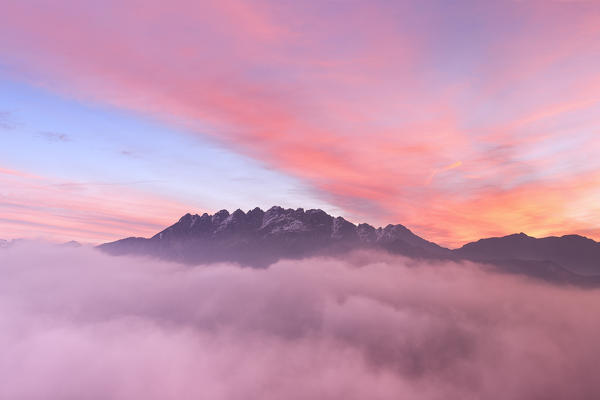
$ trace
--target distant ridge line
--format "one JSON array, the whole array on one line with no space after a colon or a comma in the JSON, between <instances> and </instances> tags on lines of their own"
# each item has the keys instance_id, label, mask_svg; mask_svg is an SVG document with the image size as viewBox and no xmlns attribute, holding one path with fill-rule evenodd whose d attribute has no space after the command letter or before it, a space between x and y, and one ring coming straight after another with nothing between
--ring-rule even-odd
<instances>
[{"instance_id":1,"label":"distant ridge line","mask_svg":"<svg viewBox=\"0 0 600 400\"><path fill-rule=\"evenodd\" d=\"M552 236L538 239L522 233L482 239L452 250L420 237L401 224L391 224L376 228L366 223L354 224L341 217L334 217L320 209L293 209L274 206L265 211L258 207L245 212L239 209L232 212L221 210L212 214L185 214L177 222L149 238L139 238L131 237L100 245L100 249L113 255L130 254L146 255L188 264L201 264L215 262L234 262L253 267L265 267L281 259L296 259L319 255L338 256L354 249L375 249L414 258L460 261L473 261L491 264L511 271L552 280L568 281L600 276L600 243L580 235Z\"/></svg>"}]
</instances>

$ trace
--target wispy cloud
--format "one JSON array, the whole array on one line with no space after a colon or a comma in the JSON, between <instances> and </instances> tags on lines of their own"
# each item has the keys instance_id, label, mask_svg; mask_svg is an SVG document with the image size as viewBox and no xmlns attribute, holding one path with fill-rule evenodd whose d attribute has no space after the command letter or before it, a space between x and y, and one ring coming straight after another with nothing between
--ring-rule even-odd
<instances>
[{"instance_id":1,"label":"wispy cloud","mask_svg":"<svg viewBox=\"0 0 600 400\"><path fill-rule=\"evenodd\" d=\"M62 133L47 131L43 132L39 132L39 136L51 142L68 142L72 141L72 139L69 135Z\"/></svg>"},{"instance_id":2,"label":"wispy cloud","mask_svg":"<svg viewBox=\"0 0 600 400\"><path fill-rule=\"evenodd\" d=\"M11 130L15 128L15 124L13 120L12 119L12 115L10 112L6 111L0 111L0 129L5 130Z\"/></svg>"}]
</instances>

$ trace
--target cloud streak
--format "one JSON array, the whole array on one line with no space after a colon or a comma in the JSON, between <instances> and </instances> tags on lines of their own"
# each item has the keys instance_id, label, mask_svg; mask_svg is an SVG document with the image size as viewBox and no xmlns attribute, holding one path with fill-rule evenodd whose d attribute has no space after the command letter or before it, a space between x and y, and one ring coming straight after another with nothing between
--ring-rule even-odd
<instances>
[{"instance_id":1,"label":"cloud streak","mask_svg":"<svg viewBox=\"0 0 600 400\"><path fill-rule=\"evenodd\" d=\"M68 142L72 141L72 139L69 135L62 133L46 131L47 132L40 132L39 135L44 138L50 142Z\"/></svg>"},{"instance_id":2,"label":"cloud streak","mask_svg":"<svg viewBox=\"0 0 600 400\"><path fill-rule=\"evenodd\" d=\"M4 378L0 397L15 399L35 398L56 399L74 398L121 399L207 398L216 399L262 398L393 399L400 397L423 399L462 398L466 399L597 398L600 390L595 371L600 323L589 316L598 313L600 292L552 285L505 275L497 275L475 265L421 264L387 255L355 253L342 260L320 259L280 262L265 270L221 265L186 267L145 259L107 256L87 248L61 248L25 243L0 250L0 344L4 350L0 363L0 373Z\"/></svg>"},{"instance_id":3,"label":"cloud streak","mask_svg":"<svg viewBox=\"0 0 600 400\"><path fill-rule=\"evenodd\" d=\"M44 176L39 176L16 170L0 168L0 234L8 239L24 237L31 238L33 230L38 238L51 238L56 241L78 240L83 242L94 243L113 240L128 236L133 232L149 236L178 218L187 211L187 206L164 196L159 196L134 187L131 183L123 184L71 182Z\"/></svg>"},{"instance_id":4,"label":"cloud streak","mask_svg":"<svg viewBox=\"0 0 600 400\"><path fill-rule=\"evenodd\" d=\"M600 151L598 109L600 103L597 49L600 8L593 2L582 3L501 1L489 3L467 1L449 8L443 1L434 6L408 2L303 2L299 3L222 1L217 4L178 0L166 7L159 1L109 1L103 10L77 1L58 7L45 3L8 1L0 21L0 48L15 76L70 96L143 112L212 136L228 147L311 184L319 197L343 208L352 219L376 223L399 222L418 229L417 233L446 245L457 245L484 235L513 233L499 219L517 224L530 217L509 200L527 191L532 205L547 198L545 187L566 180L572 188L587 180L587 173L600 167L595 154ZM558 206L537 210L522 231L557 234L554 222L543 223L548 213L565 226L575 226L575 233L590 232L599 222L593 209L576 222ZM451 225L458 208L469 211L455 236L439 233L439 225ZM592 203L600 197L585 190L571 194ZM494 203L490 188L515 194ZM490 204L492 208L470 209L471 204ZM439 171L461 160L461 167Z\"/></svg>"},{"instance_id":5,"label":"cloud streak","mask_svg":"<svg viewBox=\"0 0 600 400\"><path fill-rule=\"evenodd\" d=\"M4 111L0 111L0 129L3 130L12 130L16 127L15 126L12 120L12 115L10 112Z\"/></svg>"}]
</instances>

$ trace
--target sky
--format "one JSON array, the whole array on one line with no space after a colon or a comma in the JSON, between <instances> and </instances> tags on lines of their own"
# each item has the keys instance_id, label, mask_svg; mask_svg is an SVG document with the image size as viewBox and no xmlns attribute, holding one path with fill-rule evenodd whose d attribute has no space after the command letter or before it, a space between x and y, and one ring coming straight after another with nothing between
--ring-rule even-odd
<instances>
[{"instance_id":1,"label":"sky","mask_svg":"<svg viewBox=\"0 0 600 400\"><path fill-rule=\"evenodd\" d=\"M74 1L4 0L0 12L0 238L26 237L99 243L127 236L149 236L186 214L273 206L319 208L351 220L379 225L399 222L427 239L452 248L483 237L523 232L535 236L577 233L600 241L600 1L301 1L170 1L138 0L91 2Z\"/></svg>"}]
</instances>

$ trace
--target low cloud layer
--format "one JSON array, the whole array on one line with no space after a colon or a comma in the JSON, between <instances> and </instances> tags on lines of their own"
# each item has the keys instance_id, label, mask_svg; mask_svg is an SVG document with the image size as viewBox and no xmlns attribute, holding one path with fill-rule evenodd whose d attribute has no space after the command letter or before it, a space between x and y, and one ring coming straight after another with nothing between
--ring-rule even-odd
<instances>
[{"instance_id":1,"label":"low cloud layer","mask_svg":"<svg viewBox=\"0 0 600 400\"><path fill-rule=\"evenodd\" d=\"M549 285L521 277L495 274L474 265L419 265L407 259L358 252L342 260L283 261L265 270L219 265L192 268L144 259L106 256L90 248L63 248L27 243L0 250L0 378L0 399L271 399L599 399L600 382L597 378L597 356L600 352L600 291Z\"/></svg>"}]
</instances>

